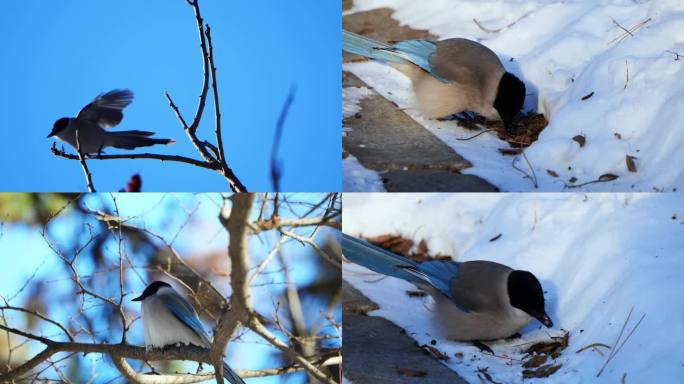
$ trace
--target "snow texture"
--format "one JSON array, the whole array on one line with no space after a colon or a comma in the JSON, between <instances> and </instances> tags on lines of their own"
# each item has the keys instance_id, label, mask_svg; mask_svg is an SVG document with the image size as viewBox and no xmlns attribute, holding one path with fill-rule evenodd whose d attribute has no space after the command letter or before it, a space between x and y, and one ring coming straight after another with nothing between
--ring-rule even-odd
<instances>
[{"instance_id":1,"label":"snow texture","mask_svg":"<svg viewBox=\"0 0 684 384\"><path fill-rule=\"evenodd\" d=\"M363 167L357 159L353 155L349 154L347 158L343 160L343 191L347 192L354 191L379 192L385 192L384 186L380 177L376 172Z\"/></svg>"},{"instance_id":2,"label":"snow texture","mask_svg":"<svg viewBox=\"0 0 684 384\"><path fill-rule=\"evenodd\" d=\"M521 1L462 0L457 3L447 0L418 1L410 0L355 0L353 9L346 14L387 6L395 10L393 17L403 25L428 30L441 38L463 37L481 42L497 53L507 70L524 80L527 86L526 111L535 110L546 115L550 122L537 141L525 151L542 191L561 191L575 178L575 185L594 180L605 174L620 176L614 181L589 184L574 190L587 191L671 191L684 189L684 124L684 90L681 82L684 74L684 29L684 2L679 0L549 1ZM504 191L535 191L532 181L511 166L512 157L501 155L497 149L509 146L490 133L465 142L456 139L472 136L472 132L457 126L455 122L440 122L426 119L417 111L409 80L398 71L377 62L344 63L343 69L353 73L385 97L393 101L421 124L475 165L464 172L483 177ZM625 156L635 156L637 172L629 172ZM515 166L531 174L526 162L518 156ZM587 143L582 147L571 138L577 135L584 135ZM554 171L559 177L552 177L546 170ZM623 28L633 31L628 35Z\"/></svg>"},{"instance_id":3,"label":"snow texture","mask_svg":"<svg viewBox=\"0 0 684 384\"><path fill-rule=\"evenodd\" d=\"M545 292L547 311L556 325L550 330L535 321L523 331L522 339L496 341L488 344L499 357L483 354L470 344L437 338L436 348L450 357L444 363L472 383L479 383L477 368L486 368L496 382L522 383L520 361L505 358L522 359L521 350L531 343L562 334L561 328L570 332L569 346L554 363L562 363L560 370L546 379L529 379L524 382L581 383L620 383L624 374L626 383L681 383L684 376L684 308L682 301L684 266L684 196L680 194L566 194L556 193L496 194L362 194L344 194L344 233L355 236L374 236L390 233L405 235L417 242L425 238L431 254L439 253L453 256L457 260L491 260L534 273L539 279ZM343 274L345 279L379 305L370 315L384 317L400 326L420 345L430 343L437 331L430 322L433 301L429 298L409 297L404 291L417 289L412 284L392 277L381 278L378 274L357 265L345 263ZM581 348L596 342L613 345L632 306L634 310L624 334L630 331L642 314L646 317L599 378L595 378L609 351L602 348L603 356L591 349L576 353Z\"/></svg>"}]
</instances>

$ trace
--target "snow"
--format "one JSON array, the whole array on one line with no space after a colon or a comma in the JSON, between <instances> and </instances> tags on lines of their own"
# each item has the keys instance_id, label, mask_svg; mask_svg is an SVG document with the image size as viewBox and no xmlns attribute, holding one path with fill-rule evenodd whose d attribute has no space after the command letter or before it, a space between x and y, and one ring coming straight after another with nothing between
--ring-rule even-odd
<instances>
[{"instance_id":1,"label":"snow","mask_svg":"<svg viewBox=\"0 0 684 384\"><path fill-rule=\"evenodd\" d=\"M506 69L524 80L528 90L525 110L538 110L550 119L549 125L525 152L542 191L562 191L573 176L578 184L594 180L607 173L619 176L615 181L589 184L574 190L587 191L670 191L684 187L684 168L673 164L684 164L684 124L684 89L680 86L684 73L684 61L677 54L684 54L684 3L678 0L630 1L626 0L576 2L464 0L455 5L449 0L418 1L406 0L357 0L348 14L387 6L395 10L393 17L403 25L428 30L440 38L463 37L479 41L498 53ZM466 142L457 139L473 135L453 122L439 122L425 119L416 109L409 80L398 71L377 62L356 62L343 65L343 70L353 73L385 97L395 102L417 121L475 165L464 172L479 175L505 191L535 191L533 182L511 166L512 158L499 154L498 149L509 145L488 133ZM627 155L636 157L637 172L628 171L625 159ZM587 144L581 148L572 138L577 135L585 135ZM531 174L526 163L518 158L516 166ZM615 22L628 29L639 27L629 36ZM473 19L488 29L501 31L492 33L479 28ZM551 177L546 170L553 170L559 177ZM585 100L581 98L593 92L593 96Z\"/></svg>"},{"instance_id":2,"label":"snow","mask_svg":"<svg viewBox=\"0 0 684 384\"><path fill-rule=\"evenodd\" d=\"M384 192L385 190L381 179L377 172L366 168L352 155L348 154L343 160L343 191L348 192L360 191L369 192ZM365 87L345 87L342 91L343 101L343 119L350 117L361 111L360 102L365 98L372 96L373 92L369 89ZM344 136L351 128L343 126L342 135Z\"/></svg>"},{"instance_id":3,"label":"snow","mask_svg":"<svg viewBox=\"0 0 684 384\"><path fill-rule=\"evenodd\" d=\"M384 186L380 177L376 172L363 167L357 159L353 155L349 154L347 158L343 160L343 183L342 190L345 192L357 191L378 192L385 192Z\"/></svg>"},{"instance_id":4,"label":"snow","mask_svg":"<svg viewBox=\"0 0 684 384\"><path fill-rule=\"evenodd\" d=\"M611 193L577 194L561 193L491 194L368 194L344 194L344 213L343 232L353 236L375 236L388 233L401 234L418 242L425 238L430 252L452 255L456 260L491 260L534 273L539 279L545 292L547 311L556 325L550 330L535 321L524 330L522 339L497 341L489 344L497 355L520 359L522 349L530 343L561 335L561 329L570 331L569 346L555 362L562 363L561 369L547 379L525 380L533 382L572 383L618 383L626 373L626 383L679 383L684 376L684 308L681 297L684 287L684 260L681 253L684 248L684 195L650 193L628 194ZM436 330L430 323L433 299L410 297L402 292L416 289L412 284L390 277L378 279L379 275L355 264L345 263L342 277L379 305L380 309L368 314L384 317L401 327L422 346L435 338ZM437 338L436 348L450 357L445 364L472 383L479 382L476 369L486 367L496 382L522 383L520 362L483 354L470 344ZM581 348L596 342L613 345L632 306L634 310L625 332L629 332L643 313L646 317L600 377L595 376L607 358L590 349L575 354ZM500 233L500 239L489 241Z\"/></svg>"}]
</instances>

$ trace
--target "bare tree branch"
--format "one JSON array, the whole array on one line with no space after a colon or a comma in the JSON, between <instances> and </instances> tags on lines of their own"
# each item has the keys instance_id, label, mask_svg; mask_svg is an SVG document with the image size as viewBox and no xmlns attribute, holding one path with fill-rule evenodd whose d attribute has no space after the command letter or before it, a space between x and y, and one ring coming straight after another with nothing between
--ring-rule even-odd
<instances>
[{"instance_id":1,"label":"bare tree branch","mask_svg":"<svg viewBox=\"0 0 684 384\"><path fill-rule=\"evenodd\" d=\"M211 38L211 29L207 23L206 30L197 0L189 1L185 0L194 10L196 24L199 37L203 72L201 89L195 113L192 122L188 124L169 94L165 91L165 96L188 138L191 143L198 152L203 161L176 155L146 154L131 154L84 156L77 147L78 156L67 153L63 150L57 150L53 142L52 153L57 156L72 160L79 160L84 171L89 192L94 192L91 174L87 168L86 159L110 160L117 159L138 159L143 158L179 162L194 165L206 169L214 170L227 180L230 190L234 192L247 192L246 186L242 183L233 170L228 164L222 138L220 106L213 49ZM198 138L197 133L204 111L211 77L215 115L215 131L216 145ZM76 138L78 148L78 131Z\"/></svg>"},{"instance_id":2,"label":"bare tree branch","mask_svg":"<svg viewBox=\"0 0 684 384\"><path fill-rule=\"evenodd\" d=\"M80 142L79 133L78 129L76 129L75 134L77 149L78 158L85 175L87 187L89 192L96 192L92 181L92 177L86 163L84 154L82 153L81 148Z\"/></svg>"},{"instance_id":3,"label":"bare tree branch","mask_svg":"<svg viewBox=\"0 0 684 384\"><path fill-rule=\"evenodd\" d=\"M14 368L8 365L9 372L0 376L0 382L15 380L43 380L42 372L51 372L62 380L69 380L60 363L73 355L95 353L107 355L124 377L131 382L150 383L190 383L214 378L222 383L223 355L230 340L242 324L244 332L253 331L288 358L284 366L253 371L236 370L241 377L256 377L303 371L316 380L329 384L334 384L335 380L327 374L326 366L341 364L340 347L322 347L324 340L340 340L340 334L318 333L325 319L337 328L337 323L331 314L339 304L337 292L319 319L310 326L302 320L305 313L300 295L308 291L298 292L286 269L278 271L289 283L286 293L291 306L290 313L297 318L294 331L279 323L277 317L275 322L256 312L252 305L252 283L283 244L292 239L303 242L318 252L314 237L320 227L340 214L338 194L328 194L325 199L295 201L286 195L273 194L268 205L269 194L264 194L263 202L257 203L255 194L242 193L224 197L218 219L229 236L230 282L232 294L228 301L200 269L194 270L173 248L173 242L155 234L144 225L135 227L136 217L121 217L116 195L108 195L112 205L96 210L75 205L77 211L95 220L83 221L87 229L74 243L72 249L52 240L47 226L63 209L50 216L41 233L47 244L63 263L80 302L80 313L102 307L111 320L104 339L98 337L89 316L71 317L67 327L39 312L7 304L0 306L0 331L27 339L18 346L28 343L42 343L45 349ZM162 271L188 289L192 302L200 308L209 300L215 300L212 310L217 323L213 333L214 340L210 349L191 346L167 347L161 350L150 350L128 344L126 333L133 322L124 312L126 271L136 269ZM264 230L253 221L252 208L261 207L260 217L268 216L265 206L272 208L270 215L292 226L284 226L280 223L262 224L279 236L277 243L250 275L249 236ZM113 275L108 290L96 284L89 275L80 275L94 244L103 244L112 238L118 246L118 258L103 267ZM184 360L213 365L215 372L208 374L184 374L150 375L136 372L125 359L145 361ZM5 311L17 311L30 314L59 328L67 337L60 339L12 327L4 316ZM154 245L154 254L162 256L149 267L135 267L126 252L129 246L125 241ZM274 326L289 338L284 339L266 327ZM93 343L84 343L78 337L85 333ZM114 334L119 325L122 330L121 336ZM321 215L310 222L308 215ZM286 265L286 258L281 255L281 264ZM279 217L290 212L294 217ZM194 211L184 207L190 216Z\"/></svg>"},{"instance_id":4,"label":"bare tree branch","mask_svg":"<svg viewBox=\"0 0 684 384\"><path fill-rule=\"evenodd\" d=\"M145 153L139 153L135 154L124 154L104 155L100 154L87 157L91 160L101 160L124 159L153 159L162 161L177 162L184 163L208 169L215 170L218 168L218 164L214 163L209 163L182 156L174 155L168 155ZM57 149L54 142L51 149L53 154L60 157L72 160L79 160L79 156L70 154L62 150Z\"/></svg>"},{"instance_id":5,"label":"bare tree branch","mask_svg":"<svg viewBox=\"0 0 684 384\"><path fill-rule=\"evenodd\" d=\"M241 193L233 196L231 205L228 198L224 198L224 205L221 210L219 219L228 232L230 237L228 253L231 261L231 281L232 295L229 304L231 311L224 311L219 320L215 330L212 348L212 356L216 361L222 361L225 348L228 340L240 324L248 322L252 309L250 301L250 288L247 282L248 260L247 250L248 246L248 222L255 195L250 193ZM217 383L221 379L222 367L220 362L216 366Z\"/></svg>"}]
</instances>

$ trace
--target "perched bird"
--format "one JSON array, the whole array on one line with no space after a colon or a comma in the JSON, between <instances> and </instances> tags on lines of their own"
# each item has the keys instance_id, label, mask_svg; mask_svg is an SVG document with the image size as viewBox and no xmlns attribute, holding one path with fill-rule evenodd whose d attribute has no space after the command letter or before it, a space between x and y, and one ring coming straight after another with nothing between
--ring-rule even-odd
<instances>
[{"instance_id":1,"label":"perched bird","mask_svg":"<svg viewBox=\"0 0 684 384\"><path fill-rule=\"evenodd\" d=\"M150 138L155 132L134 130L113 132L108 132L104 128L110 128L119 124L123 118L122 110L133 101L133 93L129 90L120 90L116 89L98 96L81 110L76 118L62 117L55 122L48 138L55 136L60 140L78 149L76 133L78 132L78 141L81 153L86 154L96 154L101 152L103 148L110 147L125 149L132 149L160 144L172 144L176 141L169 139Z\"/></svg>"},{"instance_id":2,"label":"perched bird","mask_svg":"<svg viewBox=\"0 0 684 384\"><path fill-rule=\"evenodd\" d=\"M547 327L552 327L553 323L545 311L543 291L537 278L530 272L512 269L502 264L488 261L475 261L459 262L438 260L422 262L417 262L385 250L362 240L343 234L342 243L343 255L353 262L379 273L407 280L429 293L435 301L435 319L440 331L446 338L467 341L491 340L510 337L515 334L536 318Z\"/></svg>"},{"instance_id":3,"label":"perched bird","mask_svg":"<svg viewBox=\"0 0 684 384\"><path fill-rule=\"evenodd\" d=\"M512 120L521 109L525 98L525 84L514 75L506 71L495 53L480 43L462 38L453 38L435 42L427 40L406 40L391 45L343 30L343 51L386 62L402 72L412 80L412 86L422 112L430 118L442 118L465 111L475 112L489 119L502 120L507 130L512 129Z\"/></svg>"},{"instance_id":4,"label":"perched bird","mask_svg":"<svg viewBox=\"0 0 684 384\"><path fill-rule=\"evenodd\" d=\"M166 282L156 281L147 286L139 297L132 299L132 301L141 301L143 323L146 348L149 349L178 344L190 344L210 349L212 342L199 319L197 314L188 301L179 294ZM223 376L232 384L245 384L244 380L224 362L223 367Z\"/></svg>"}]
</instances>

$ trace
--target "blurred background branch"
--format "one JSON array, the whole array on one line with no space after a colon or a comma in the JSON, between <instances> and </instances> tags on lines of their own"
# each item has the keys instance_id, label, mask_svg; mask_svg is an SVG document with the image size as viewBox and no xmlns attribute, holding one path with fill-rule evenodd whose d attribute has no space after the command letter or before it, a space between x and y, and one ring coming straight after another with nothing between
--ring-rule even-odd
<instances>
[{"instance_id":1,"label":"blurred background branch","mask_svg":"<svg viewBox=\"0 0 684 384\"><path fill-rule=\"evenodd\" d=\"M339 382L341 305L339 227L341 223L341 196L334 194L196 194L0 194L0 249L3 277L0 287L0 380L55 380L73 382L117 380L121 375L134 382L194 382L213 377L213 373L191 361L210 364L225 355L232 366L244 377L259 382ZM130 302L130 295L140 293L147 283L165 279L187 296L209 329L215 329L212 351L184 346L161 351L145 351L143 344L139 305Z\"/></svg>"}]
</instances>

